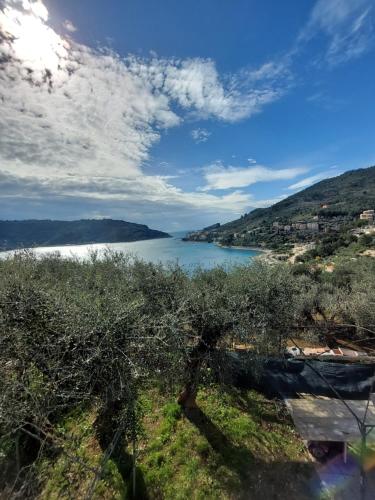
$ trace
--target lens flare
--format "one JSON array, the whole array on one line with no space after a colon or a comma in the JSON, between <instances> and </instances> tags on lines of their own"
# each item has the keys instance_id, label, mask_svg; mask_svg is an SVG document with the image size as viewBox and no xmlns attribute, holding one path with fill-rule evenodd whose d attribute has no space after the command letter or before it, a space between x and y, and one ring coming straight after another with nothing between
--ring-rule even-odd
<instances>
[{"instance_id":1,"label":"lens flare","mask_svg":"<svg viewBox=\"0 0 375 500\"><path fill-rule=\"evenodd\" d=\"M353 443L347 457L347 462L344 464L342 455L336 455L318 468L318 478L312 481L313 498L321 500L325 499L329 495L334 496L346 491L359 489L360 467L360 442ZM373 447L368 447L363 461L363 465L364 471L368 474L374 470L375 464L375 451Z\"/></svg>"}]
</instances>

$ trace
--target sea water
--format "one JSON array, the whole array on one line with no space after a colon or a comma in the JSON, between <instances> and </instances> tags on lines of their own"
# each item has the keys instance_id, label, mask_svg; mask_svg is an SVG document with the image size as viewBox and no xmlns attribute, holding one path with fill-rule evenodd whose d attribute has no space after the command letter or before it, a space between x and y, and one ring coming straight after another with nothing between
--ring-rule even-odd
<instances>
[{"instance_id":1,"label":"sea water","mask_svg":"<svg viewBox=\"0 0 375 500\"><path fill-rule=\"evenodd\" d=\"M185 233L174 233L171 238L165 238L123 243L110 243L79 245L71 245L47 247L36 247L31 250L38 256L54 253L58 253L63 257L87 258L93 251L97 251L99 255L107 249L125 253L148 262L168 264L177 262L185 268L193 268L199 266L208 269L218 265L233 265L248 264L256 256L261 252L253 249L224 248L212 243L182 241L182 238ZM4 252L0 255L4 257L15 252Z\"/></svg>"}]
</instances>

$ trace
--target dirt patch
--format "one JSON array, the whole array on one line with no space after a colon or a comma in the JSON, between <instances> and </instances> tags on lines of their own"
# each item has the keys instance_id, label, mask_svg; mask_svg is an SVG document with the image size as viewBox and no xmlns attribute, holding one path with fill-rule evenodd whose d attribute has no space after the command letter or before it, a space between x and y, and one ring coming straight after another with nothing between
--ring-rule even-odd
<instances>
[{"instance_id":1,"label":"dirt patch","mask_svg":"<svg viewBox=\"0 0 375 500\"><path fill-rule=\"evenodd\" d=\"M292 250L292 255L289 257L288 261L293 264L296 262L297 257L302 255L313 248L315 244L308 243L310 244L296 245L294 246Z\"/></svg>"},{"instance_id":2,"label":"dirt patch","mask_svg":"<svg viewBox=\"0 0 375 500\"><path fill-rule=\"evenodd\" d=\"M371 257L375 258L375 249L368 249L364 251L359 255Z\"/></svg>"}]
</instances>

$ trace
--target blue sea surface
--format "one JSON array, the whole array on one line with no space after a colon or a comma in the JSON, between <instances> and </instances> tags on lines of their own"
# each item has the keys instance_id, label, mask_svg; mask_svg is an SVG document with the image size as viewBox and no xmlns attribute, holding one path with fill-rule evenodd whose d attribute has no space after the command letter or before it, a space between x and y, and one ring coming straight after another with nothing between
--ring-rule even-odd
<instances>
[{"instance_id":1,"label":"blue sea surface","mask_svg":"<svg viewBox=\"0 0 375 500\"><path fill-rule=\"evenodd\" d=\"M177 262L185 268L193 268L199 266L208 269L218 265L229 265L248 264L256 256L260 254L260 251L249 249L223 248L212 243L186 242L182 241L182 237L187 233L174 233L171 238L165 238L133 242L83 245L72 245L48 247L38 247L31 249L35 254L40 256L57 252L63 257L68 257L87 258L91 252L96 251L100 253L108 249L122 252L149 262L159 263L160 262L164 264ZM6 252L3 254L10 254L15 252Z\"/></svg>"}]
</instances>

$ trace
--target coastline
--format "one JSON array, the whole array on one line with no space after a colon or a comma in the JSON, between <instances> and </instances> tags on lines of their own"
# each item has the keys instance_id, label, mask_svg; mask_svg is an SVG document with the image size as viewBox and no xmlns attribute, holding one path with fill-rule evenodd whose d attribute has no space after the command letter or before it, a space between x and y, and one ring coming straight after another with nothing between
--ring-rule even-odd
<instances>
[{"instance_id":1,"label":"coastline","mask_svg":"<svg viewBox=\"0 0 375 500\"><path fill-rule=\"evenodd\" d=\"M12 252L23 251L32 251L36 249L43 248L60 248L82 246L106 245L128 243L137 243L145 241L151 241L155 240L173 238L173 236L167 233L165 233L169 235L155 238L149 238L127 241L99 242L75 243L68 243L48 245L49 244L37 244L33 246L29 247L18 247L0 248L0 253Z\"/></svg>"},{"instance_id":2,"label":"coastline","mask_svg":"<svg viewBox=\"0 0 375 500\"><path fill-rule=\"evenodd\" d=\"M254 258L265 262L272 263L280 262L279 261L276 256L277 255L273 250L262 247L257 247L253 246L249 247L232 245L223 245L217 242L212 242L216 247L222 248L246 251L254 251L259 252L259 255L254 256ZM187 241L193 241L197 243L207 243L207 241L184 240Z\"/></svg>"},{"instance_id":3,"label":"coastline","mask_svg":"<svg viewBox=\"0 0 375 500\"><path fill-rule=\"evenodd\" d=\"M274 263L278 262L278 260L275 255L276 255L273 250L268 249L264 249L262 254L255 257L255 259L257 259L263 261L267 263Z\"/></svg>"},{"instance_id":4,"label":"coastline","mask_svg":"<svg viewBox=\"0 0 375 500\"><path fill-rule=\"evenodd\" d=\"M226 245L221 244L217 242L211 242L195 240L190 240L182 238L181 240L186 242L203 243L211 243L220 248L232 249L239 250L250 251L248 250L256 251L265 255L259 255L259 257L264 256L262 257L270 256L273 254L273 250L262 247L248 246Z\"/></svg>"},{"instance_id":5,"label":"coastline","mask_svg":"<svg viewBox=\"0 0 375 500\"><path fill-rule=\"evenodd\" d=\"M259 255L254 256L254 260L256 259L270 264L278 262L278 260L274 251L270 249L259 247L253 247L235 246L221 245L217 243L213 243L217 246L221 248L230 248L238 250L251 250L259 252Z\"/></svg>"},{"instance_id":6,"label":"coastline","mask_svg":"<svg viewBox=\"0 0 375 500\"><path fill-rule=\"evenodd\" d=\"M273 252L271 250L262 248L260 247L250 247L231 245L224 245L215 242L214 245L218 246L219 248L223 248L239 250L251 250L263 253Z\"/></svg>"}]
</instances>

